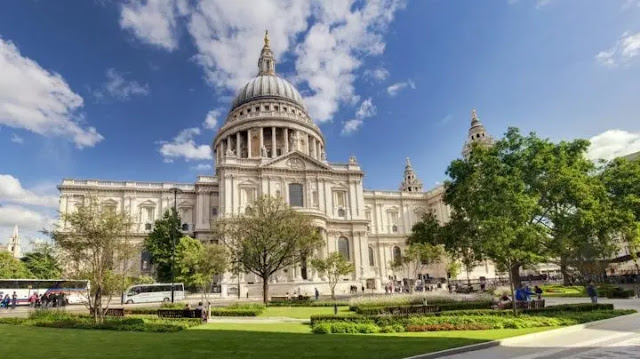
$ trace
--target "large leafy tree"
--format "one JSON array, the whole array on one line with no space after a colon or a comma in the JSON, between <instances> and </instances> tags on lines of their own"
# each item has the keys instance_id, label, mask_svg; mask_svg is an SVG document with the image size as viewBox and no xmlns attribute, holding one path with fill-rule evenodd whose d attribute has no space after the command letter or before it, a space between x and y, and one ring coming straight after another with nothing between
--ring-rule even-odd
<instances>
[{"instance_id":1,"label":"large leafy tree","mask_svg":"<svg viewBox=\"0 0 640 359\"><path fill-rule=\"evenodd\" d=\"M540 163L534 146L538 139L535 135L523 136L515 128L510 128L502 139L490 147L474 145L468 158L453 161L446 172L451 177L446 183L445 201L452 207L453 213L470 226L469 231L474 234L467 237L472 243L472 248L481 248L481 253L508 272L513 295L514 285L519 284L519 270L521 266L540 262L549 256L546 251L548 238L546 228L540 222L540 197L534 185L538 178L538 173L529 166Z\"/></svg>"},{"instance_id":2,"label":"large leafy tree","mask_svg":"<svg viewBox=\"0 0 640 359\"><path fill-rule=\"evenodd\" d=\"M154 265L157 280L160 282L170 282L172 277L172 267L173 241L175 241L176 246L183 235L180 230L181 226L181 220L175 209L166 210L162 218L155 221L153 230L146 238L143 246L146 251L150 253L152 261Z\"/></svg>"},{"instance_id":3,"label":"large leafy tree","mask_svg":"<svg viewBox=\"0 0 640 359\"><path fill-rule=\"evenodd\" d=\"M228 256L223 246L212 244L204 244L196 239L187 236L181 238L176 248L176 281L185 283L188 286L197 288L203 294L207 292L211 285L215 275L224 273L228 265Z\"/></svg>"},{"instance_id":4,"label":"large leafy tree","mask_svg":"<svg viewBox=\"0 0 640 359\"><path fill-rule=\"evenodd\" d=\"M414 290L414 283L418 276L424 269L430 265L438 263L445 257L445 251L443 245L435 245L423 243L413 243L406 248L399 258L395 258L390 264L394 270L406 270L410 281L409 286L409 290L412 294Z\"/></svg>"},{"instance_id":5,"label":"large leafy tree","mask_svg":"<svg viewBox=\"0 0 640 359\"><path fill-rule=\"evenodd\" d=\"M640 160L631 161L623 158L618 158L606 164L600 176L615 210L615 216L613 220L620 242L630 248L630 252L635 260L640 249Z\"/></svg>"},{"instance_id":6,"label":"large leafy tree","mask_svg":"<svg viewBox=\"0 0 640 359\"><path fill-rule=\"evenodd\" d=\"M585 157L590 143L585 140L563 141L556 144L542 140L538 140L533 143L537 161L530 164L528 169L534 178L530 185L538 192L540 216L535 219L546 228L549 238L547 250L551 253L550 260L559 265L566 284L568 284L570 277L570 268L582 269L583 274L595 274L585 272L591 265L584 264L601 263L613 253L615 249L612 233L615 213L607 196L605 187L599 177L595 175L595 165Z\"/></svg>"},{"instance_id":7,"label":"large leafy tree","mask_svg":"<svg viewBox=\"0 0 640 359\"><path fill-rule=\"evenodd\" d=\"M26 254L21 260L29 271L32 273L35 278L44 279L55 279L61 277L62 269L53 246L46 243L41 244L34 244L33 251Z\"/></svg>"},{"instance_id":8,"label":"large leafy tree","mask_svg":"<svg viewBox=\"0 0 640 359\"><path fill-rule=\"evenodd\" d=\"M263 287L263 301L267 303L269 296L269 280L276 271L298 264L323 244L322 239L308 217L292 209L280 198L265 196L255 201L244 214L221 220L215 222L220 237L235 261L241 263L244 269L257 275L262 279Z\"/></svg>"},{"instance_id":9,"label":"large leafy tree","mask_svg":"<svg viewBox=\"0 0 640 359\"><path fill-rule=\"evenodd\" d=\"M8 279L31 278L34 276L23 263L19 260L13 257L11 253L6 251L0 251L0 279Z\"/></svg>"},{"instance_id":10,"label":"large leafy tree","mask_svg":"<svg viewBox=\"0 0 640 359\"><path fill-rule=\"evenodd\" d=\"M355 265L347 260L343 255L338 252L333 252L328 255L326 259L316 259L312 260L311 264L319 273L327 276L331 293L331 298L335 300L335 288L341 277L351 274L355 271Z\"/></svg>"},{"instance_id":11,"label":"large leafy tree","mask_svg":"<svg viewBox=\"0 0 640 359\"><path fill-rule=\"evenodd\" d=\"M126 282L122 277L126 276L127 267L125 263L135 248L124 239L132 222L127 214L103 208L95 197L90 197L77 207L77 211L61 214L61 224L50 233L56 245L60 248L64 262L68 264L68 268L72 277L79 279L88 279L91 283L88 301L89 308L96 322L102 322L110 303L111 296L121 293ZM107 298L106 302L102 299Z\"/></svg>"}]
</instances>

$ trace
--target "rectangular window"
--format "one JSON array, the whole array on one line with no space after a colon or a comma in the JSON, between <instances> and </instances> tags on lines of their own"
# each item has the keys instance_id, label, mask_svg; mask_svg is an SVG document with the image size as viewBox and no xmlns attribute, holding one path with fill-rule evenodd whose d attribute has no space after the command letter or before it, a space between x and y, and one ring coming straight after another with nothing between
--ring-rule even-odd
<instances>
[{"instance_id":1,"label":"rectangular window","mask_svg":"<svg viewBox=\"0 0 640 359\"><path fill-rule=\"evenodd\" d=\"M290 206L295 207L303 207L303 185L298 183L293 183L289 184L289 202Z\"/></svg>"},{"instance_id":2,"label":"rectangular window","mask_svg":"<svg viewBox=\"0 0 640 359\"><path fill-rule=\"evenodd\" d=\"M318 191L313 191L312 193L313 207L319 207L319 202Z\"/></svg>"},{"instance_id":3,"label":"rectangular window","mask_svg":"<svg viewBox=\"0 0 640 359\"><path fill-rule=\"evenodd\" d=\"M346 207L346 191L336 191L334 196L335 202L335 206L338 207Z\"/></svg>"},{"instance_id":4,"label":"rectangular window","mask_svg":"<svg viewBox=\"0 0 640 359\"><path fill-rule=\"evenodd\" d=\"M211 216L213 217L217 217L218 215L218 208L216 207L212 207L211 210Z\"/></svg>"}]
</instances>

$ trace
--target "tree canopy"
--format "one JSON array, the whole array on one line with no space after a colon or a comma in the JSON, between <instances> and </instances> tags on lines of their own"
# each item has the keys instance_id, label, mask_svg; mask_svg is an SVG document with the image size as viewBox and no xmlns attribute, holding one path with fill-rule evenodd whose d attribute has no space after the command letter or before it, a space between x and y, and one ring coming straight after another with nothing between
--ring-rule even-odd
<instances>
[{"instance_id":1,"label":"tree canopy","mask_svg":"<svg viewBox=\"0 0 640 359\"><path fill-rule=\"evenodd\" d=\"M23 262L13 257L12 253L5 251L0 251L0 279L4 279L33 278L33 275L28 269Z\"/></svg>"},{"instance_id":2,"label":"tree canopy","mask_svg":"<svg viewBox=\"0 0 640 359\"><path fill-rule=\"evenodd\" d=\"M409 290L412 294L414 290L414 283L420 273L428 266L439 262L445 257L445 251L443 245L435 245L424 243L413 243L406 248L399 258L395 258L389 265L395 270L405 269L407 273L410 281L409 286Z\"/></svg>"},{"instance_id":3,"label":"tree canopy","mask_svg":"<svg viewBox=\"0 0 640 359\"><path fill-rule=\"evenodd\" d=\"M277 271L300 263L310 257L314 250L322 246L323 242L318 232L311 222L310 218L292 209L280 198L265 196L258 199L248 207L246 213L214 222L220 237L230 253L234 261L241 263L244 269L255 274L263 280L263 299L266 303L268 299L269 279Z\"/></svg>"},{"instance_id":4,"label":"tree canopy","mask_svg":"<svg viewBox=\"0 0 640 359\"><path fill-rule=\"evenodd\" d=\"M164 213L162 218L155 221L152 232L148 234L143 246L146 251L150 253L152 261L155 271L158 282L170 282L172 277L172 264L173 242L177 245L180 239L183 235L181 231L181 220L176 211L172 208Z\"/></svg>"},{"instance_id":5,"label":"tree canopy","mask_svg":"<svg viewBox=\"0 0 640 359\"><path fill-rule=\"evenodd\" d=\"M228 257L224 247L213 244L204 244L198 240L187 236L181 238L176 248L176 281L182 282L187 286L196 288L205 294L209 288L215 275L224 273L228 265Z\"/></svg>"},{"instance_id":6,"label":"tree canopy","mask_svg":"<svg viewBox=\"0 0 640 359\"><path fill-rule=\"evenodd\" d=\"M322 275L326 275L329 285L331 293L331 298L335 300L335 288L341 277L345 276L354 272L355 270L355 265L347 260L343 255L338 252L333 252L328 255L326 259L321 259L317 258L312 260L311 265Z\"/></svg>"},{"instance_id":7,"label":"tree canopy","mask_svg":"<svg viewBox=\"0 0 640 359\"><path fill-rule=\"evenodd\" d=\"M44 279L56 279L61 277L62 269L53 247L48 244L39 244L34 246L33 251L25 254L25 255L21 260L29 271L32 273L35 278Z\"/></svg>"},{"instance_id":8,"label":"tree canopy","mask_svg":"<svg viewBox=\"0 0 640 359\"><path fill-rule=\"evenodd\" d=\"M102 321L109 306L111 296L122 292L126 283L125 276L128 269L126 262L134 248L125 238L126 233L131 224L131 220L127 214L103 208L95 197L88 197L83 204L79 204L76 211L61 214L62 224L57 226L50 234L60 249L71 276L78 279L88 279L91 283L88 301L90 309L96 322ZM107 302L103 303L103 297L107 297Z\"/></svg>"}]
</instances>

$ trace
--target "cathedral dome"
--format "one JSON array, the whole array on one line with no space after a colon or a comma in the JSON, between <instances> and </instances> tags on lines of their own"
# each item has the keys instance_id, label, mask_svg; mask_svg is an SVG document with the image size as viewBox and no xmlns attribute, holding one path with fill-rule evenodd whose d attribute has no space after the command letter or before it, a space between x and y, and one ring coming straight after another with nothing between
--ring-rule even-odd
<instances>
[{"instance_id":1,"label":"cathedral dome","mask_svg":"<svg viewBox=\"0 0 640 359\"><path fill-rule=\"evenodd\" d=\"M265 75L261 74L252 79L239 90L231 106L231 111L241 105L254 100L263 99L273 99L286 100L305 108L302 97L292 84L281 78L274 75Z\"/></svg>"}]
</instances>

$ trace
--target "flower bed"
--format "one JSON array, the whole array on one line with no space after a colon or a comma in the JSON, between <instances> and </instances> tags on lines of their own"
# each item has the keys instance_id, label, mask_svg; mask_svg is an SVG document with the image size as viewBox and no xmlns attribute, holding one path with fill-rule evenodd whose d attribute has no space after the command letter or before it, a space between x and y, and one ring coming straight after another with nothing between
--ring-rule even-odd
<instances>
[{"instance_id":1,"label":"flower bed","mask_svg":"<svg viewBox=\"0 0 640 359\"><path fill-rule=\"evenodd\" d=\"M295 300L290 301L270 301L267 306L276 307L332 307L336 305L340 307L349 305L349 302L345 301L315 301L309 300L305 301Z\"/></svg>"},{"instance_id":2,"label":"flower bed","mask_svg":"<svg viewBox=\"0 0 640 359\"><path fill-rule=\"evenodd\" d=\"M85 315L77 315L59 311L51 310L46 311L37 311L31 314L29 318L0 318L0 324L7 324L25 326L84 329L116 330L123 331L164 332L174 332L183 330L201 324L201 319L162 319L144 316L118 317L106 317L102 323L95 323L92 317Z\"/></svg>"},{"instance_id":3,"label":"flower bed","mask_svg":"<svg viewBox=\"0 0 640 359\"><path fill-rule=\"evenodd\" d=\"M421 305L426 302L429 305L464 302L469 302L492 301L493 297L488 294L473 294L469 295L424 293L416 294L386 295L381 295L361 297L354 298L349 301L350 308L361 307L359 308L368 307L400 306L411 305Z\"/></svg>"}]
</instances>

